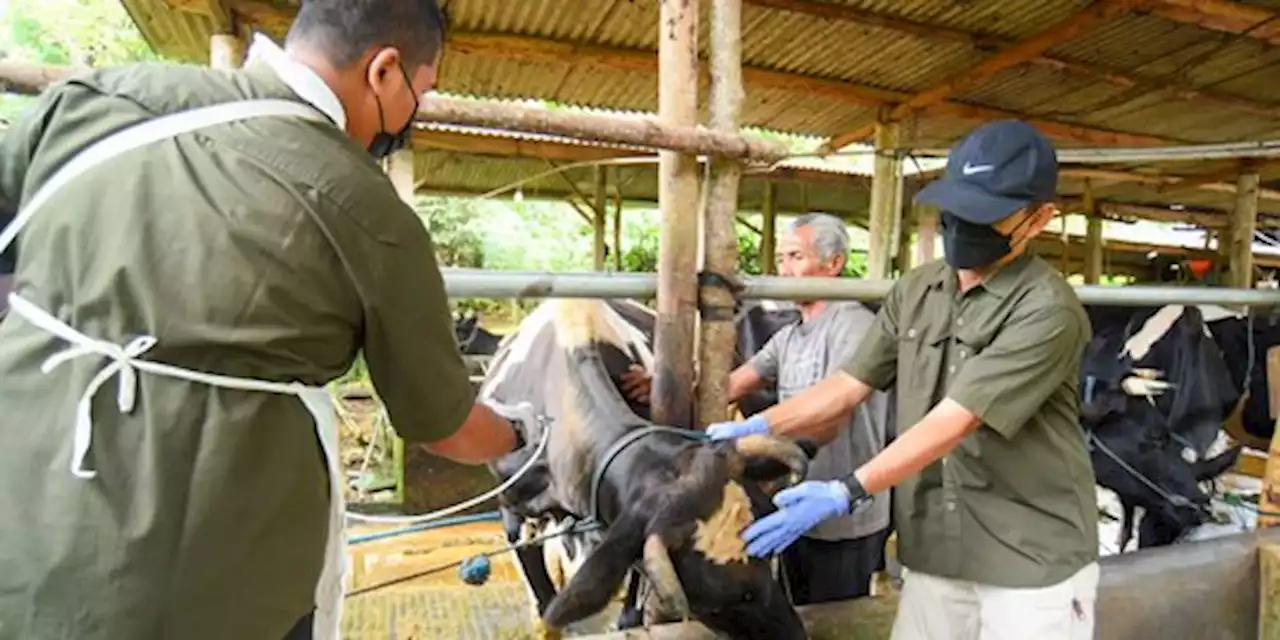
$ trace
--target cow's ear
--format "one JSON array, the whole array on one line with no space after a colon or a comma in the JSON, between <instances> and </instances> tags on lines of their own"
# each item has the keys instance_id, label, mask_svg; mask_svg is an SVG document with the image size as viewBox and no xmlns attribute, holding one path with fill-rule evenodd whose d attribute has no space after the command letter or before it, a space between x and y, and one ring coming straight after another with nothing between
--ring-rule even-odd
<instances>
[{"instance_id":1,"label":"cow's ear","mask_svg":"<svg viewBox=\"0 0 1280 640\"><path fill-rule=\"evenodd\" d=\"M1242 445L1236 445L1213 458L1199 461L1193 465L1193 472L1197 482L1204 482L1216 478L1224 473L1234 465L1242 450Z\"/></svg>"},{"instance_id":2,"label":"cow's ear","mask_svg":"<svg viewBox=\"0 0 1280 640\"><path fill-rule=\"evenodd\" d=\"M636 561L642 551L647 521L644 517L633 511L628 511L612 524L600 544L594 548L563 590L554 597L543 614L544 622L553 629L562 629L567 625L595 614L604 609L619 589L629 569Z\"/></svg>"}]
</instances>

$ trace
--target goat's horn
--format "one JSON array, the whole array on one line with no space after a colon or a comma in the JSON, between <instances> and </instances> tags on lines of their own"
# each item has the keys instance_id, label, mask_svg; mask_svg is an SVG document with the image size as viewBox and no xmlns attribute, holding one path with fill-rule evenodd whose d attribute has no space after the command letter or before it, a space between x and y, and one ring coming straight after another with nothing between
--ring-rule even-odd
<instances>
[{"instance_id":1,"label":"goat's horn","mask_svg":"<svg viewBox=\"0 0 1280 640\"><path fill-rule=\"evenodd\" d=\"M664 611L683 619L689 616L689 608L688 601L675 570L667 548L659 534L654 533L649 535L645 542L643 552L643 567L646 575L651 583Z\"/></svg>"},{"instance_id":2,"label":"goat's horn","mask_svg":"<svg viewBox=\"0 0 1280 640\"><path fill-rule=\"evenodd\" d=\"M791 469L790 485L794 485L804 480L809 464L809 457L801 447L793 441L770 435L755 434L738 438L735 442L736 451L743 456L760 456L769 457L779 461Z\"/></svg>"}]
</instances>

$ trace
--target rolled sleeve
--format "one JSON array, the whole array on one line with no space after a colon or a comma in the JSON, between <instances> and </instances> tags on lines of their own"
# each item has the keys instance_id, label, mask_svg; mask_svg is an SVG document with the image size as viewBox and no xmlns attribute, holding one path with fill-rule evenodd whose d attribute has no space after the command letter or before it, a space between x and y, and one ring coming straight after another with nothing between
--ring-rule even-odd
<instances>
[{"instance_id":1,"label":"rolled sleeve","mask_svg":"<svg viewBox=\"0 0 1280 640\"><path fill-rule=\"evenodd\" d=\"M423 228L424 240L385 250L394 255L385 266L384 283L379 289L381 299L371 311L366 327L365 353L373 383L386 406L393 425L401 437L410 442L431 443L451 436L462 426L474 404L475 396L466 366L458 347L442 276L436 262L433 244Z\"/></svg>"},{"instance_id":2,"label":"rolled sleeve","mask_svg":"<svg viewBox=\"0 0 1280 640\"><path fill-rule=\"evenodd\" d=\"M950 386L947 396L976 415L986 424L1006 438L1012 438L1075 369L1069 365L1082 354L1084 331L1079 317L1066 306L1051 306L1034 310L1003 327L993 342L970 360Z\"/></svg>"},{"instance_id":3,"label":"rolled sleeve","mask_svg":"<svg viewBox=\"0 0 1280 640\"><path fill-rule=\"evenodd\" d=\"M840 367L842 371L875 389L883 391L892 386L896 378L898 354L897 333L897 325L899 306L899 280L890 291L871 325L853 353Z\"/></svg>"}]
</instances>

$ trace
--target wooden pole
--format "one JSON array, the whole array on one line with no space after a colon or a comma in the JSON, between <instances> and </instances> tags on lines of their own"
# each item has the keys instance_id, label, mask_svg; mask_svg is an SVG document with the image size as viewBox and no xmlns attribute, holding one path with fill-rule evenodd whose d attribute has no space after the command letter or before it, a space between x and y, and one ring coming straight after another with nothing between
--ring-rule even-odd
<instances>
[{"instance_id":1,"label":"wooden pole","mask_svg":"<svg viewBox=\"0 0 1280 640\"><path fill-rule=\"evenodd\" d=\"M870 234L867 277L871 279L884 279L889 277L895 217L894 204L900 200L895 190L901 190L900 164L893 152L898 140L898 124L889 122L878 122L875 131L875 148L876 152L870 202Z\"/></svg>"},{"instance_id":2,"label":"wooden pole","mask_svg":"<svg viewBox=\"0 0 1280 640\"><path fill-rule=\"evenodd\" d=\"M698 161L695 155L664 149L659 155L659 206L662 217L658 256L657 319L655 333L655 367L651 391L653 421L666 426L692 427L693 360L698 291L695 271L698 245L696 212L699 199ZM666 125L673 127L693 127L698 118L698 5L687 0L661 0L659 26L659 118Z\"/></svg>"},{"instance_id":3,"label":"wooden pole","mask_svg":"<svg viewBox=\"0 0 1280 640\"><path fill-rule=\"evenodd\" d=\"M623 254L622 243L622 211L623 205L622 201L621 184L619 179L617 167L611 167L612 182L615 186L615 204L613 216L613 244L614 270L621 273L623 264L622 259Z\"/></svg>"},{"instance_id":4,"label":"wooden pole","mask_svg":"<svg viewBox=\"0 0 1280 640\"><path fill-rule=\"evenodd\" d=\"M760 257L763 276L776 274L776 223L777 219L776 200L776 184L766 179L764 186L762 213L763 221L760 248Z\"/></svg>"},{"instance_id":5,"label":"wooden pole","mask_svg":"<svg viewBox=\"0 0 1280 640\"><path fill-rule=\"evenodd\" d=\"M937 213L931 210L924 210L924 206L917 206L916 216L917 236L917 265L925 264L934 260L937 234L939 220Z\"/></svg>"},{"instance_id":6,"label":"wooden pole","mask_svg":"<svg viewBox=\"0 0 1280 640\"><path fill-rule=\"evenodd\" d=\"M593 266L596 271L603 271L606 265L605 246L607 219L607 181L604 167L597 165L594 169L594 177L593 230L594 243L593 248Z\"/></svg>"},{"instance_id":7,"label":"wooden pole","mask_svg":"<svg viewBox=\"0 0 1280 640\"><path fill-rule=\"evenodd\" d=\"M1084 212L1087 217L1086 245L1084 267L1084 278L1086 284L1098 284L1102 275L1104 254L1103 249L1103 221L1098 215L1096 208L1091 181L1085 178L1084 185Z\"/></svg>"},{"instance_id":8,"label":"wooden pole","mask_svg":"<svg viewBox=\"0 0 1280 640\"><path fill-rule=\"evenodd\" d=\"M1227 253L1229 257L1230 273L1229 286L1240 288L1253 288L1253 239L1257 224L1257 216L1259 199L1258 195L1260 180L1258 172L1249 172L1239 176L1237 194L1230 229L1230 238Z\"/></svg>"},{"instance_id":9,"label":"wooden pole","mask_svg":"<svg viewBox=\"0 0 1280 640\"><path fill-rule=\"evenodd\" d=\"M244 40L236 35L228 33L216 33L211 36L210 47L210 64L211 68L231 70L240 68L244 64L245 48Z\"/></svg>"},{"instance_id":10,"label":"wooden pole","mask_svg":"<svg viewBox=\"0 0 1280 640\"><path fill-rule=\"evenodd\" d=\"M734 292L713 284L701 288L699 299L701 303L697 422L700 426L728 419L728 385L736 337ZM729 132L736 130L744 94L741 65L741 0L713 0L711 34L711 126L713 130ZM738 250L735 229L742 167L737 161L727 158L713 158L704 224L704 256L703 271L731 278L737 270Z\"/></svg>"}]
</instances>

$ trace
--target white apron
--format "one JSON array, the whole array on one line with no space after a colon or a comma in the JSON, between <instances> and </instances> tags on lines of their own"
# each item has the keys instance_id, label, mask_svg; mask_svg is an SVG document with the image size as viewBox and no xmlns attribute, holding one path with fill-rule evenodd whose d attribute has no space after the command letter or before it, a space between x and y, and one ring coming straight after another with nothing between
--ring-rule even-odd
<instances>
[{"instance_id":1,"label":"white apron","mask_svg":"<svg viewBox=\"0 0 1280 640\"><path fill-rule=\"evenodd\" d=\"M130 412L134 405L139 371L227 388L296 395L312 416L325 457L330 488L330 503L325 562L315 593L314 638L326 640L339 638L341 611L347 571L345 550L344 489L338 455L338 429L331 397L324 388L208 374L139 358L157 343L155 337L143 336L121 345L99 340L77 331L14 291L9 294L10 313L69 343L69 347L45 360L41 370L46 373L65 361L92 354L109 360L84 391L78 405L69 470L76 478L93 479L97 472L83 468L92 437L91 400L102 385L114 376L119 376L117 405L122 412ZM207 126L258 117L297 117L329 123L318 111L300 103L282 100L247 100L191 110L145 121L103 139L79 153L41 187L0 236L0 253L9 247L22 228L53 194L89 169L127 151Z\"/></svg>"}]
</instances>

